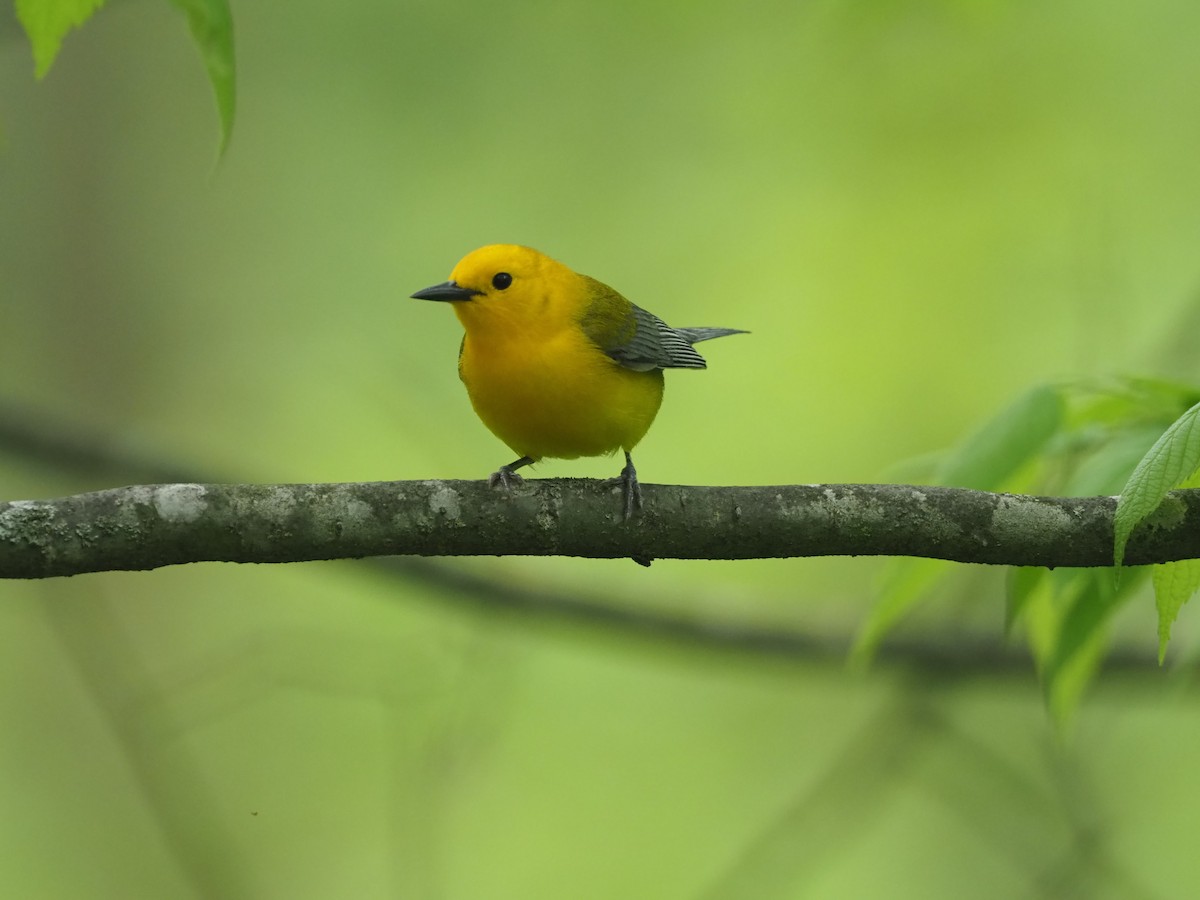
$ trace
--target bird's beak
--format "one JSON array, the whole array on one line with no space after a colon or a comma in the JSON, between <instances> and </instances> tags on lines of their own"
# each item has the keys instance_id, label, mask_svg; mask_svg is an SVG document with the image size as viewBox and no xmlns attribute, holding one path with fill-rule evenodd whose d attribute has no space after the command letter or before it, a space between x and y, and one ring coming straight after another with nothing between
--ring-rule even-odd
<instances>
[{"instance_id":1,"label":"bird's beak","mask_svg":"<svg viewBox=\"0 0 1200 900\"><path fill-rule=\"evenodd\" d=\"M462 287L452 281L432 286L416 292L410 296L415 299L442 301L463 301L470 300L473 296L480 295L482 291Z\"/></svg>"}]
</instances>

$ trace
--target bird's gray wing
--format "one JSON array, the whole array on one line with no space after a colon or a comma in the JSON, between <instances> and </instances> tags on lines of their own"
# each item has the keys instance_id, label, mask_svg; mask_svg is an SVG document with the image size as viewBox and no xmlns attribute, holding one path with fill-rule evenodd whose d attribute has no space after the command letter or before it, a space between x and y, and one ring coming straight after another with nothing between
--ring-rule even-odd
<instances>
[{"instance_id":1,"label":"bird's gray wing","mask_svg":"<svg viewBox=\"0 0 1200 900\"><path fill-rule=\"evenodd\" d=\"M609 356L624 367L638 371L668 368L706 369L705 360L691 345L692 336L685 332L673 329L660 318L630 302L616 291L593 279L586 278L590 297L581 324L586 335Z\"/></svg>"}]
</instances>

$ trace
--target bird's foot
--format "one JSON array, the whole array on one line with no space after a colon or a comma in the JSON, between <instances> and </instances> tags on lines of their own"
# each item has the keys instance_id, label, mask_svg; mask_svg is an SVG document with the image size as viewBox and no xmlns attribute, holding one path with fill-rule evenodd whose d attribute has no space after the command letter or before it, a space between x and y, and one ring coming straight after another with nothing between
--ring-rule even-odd
<instances>
[{"instance_id":1,"label":"bird's foot","mask_svg":"<svg viewBox=\"0 0 1200 900\"><path fill-rule=\"evenodd\" d=\"M489 487L506 491L523 483L523 477L516 473L516 469L530 464L534 461L529 457L524 457L502 467L496 472L491 474L488 479Z\"/></svg>"},{"instance_id":2,"label":"bird's foot","mask_svg":"<svg viewBox=\"0 0 1200 900\"><path fill-rule=\"evenodd\" d=\"M489 486L495 489L508 490L523 483L523 477L505 466L500 468L497 472L491 474L488 479Z\"/></svg>"},{"instance_id":3,"label":"bird's foot","mask_svg":"<svg viewBox=\"0 0 1200 900\"><path fill-rule=\"evenodd\" d=\"M630 454L626 452L626 465L617 477L605 480L604 484L612 486L621 485L624 501L623 514L624 521L628 521L632 519L636 511L641 509L643 504L641 488Z\"/></svg>"}]
</instances>

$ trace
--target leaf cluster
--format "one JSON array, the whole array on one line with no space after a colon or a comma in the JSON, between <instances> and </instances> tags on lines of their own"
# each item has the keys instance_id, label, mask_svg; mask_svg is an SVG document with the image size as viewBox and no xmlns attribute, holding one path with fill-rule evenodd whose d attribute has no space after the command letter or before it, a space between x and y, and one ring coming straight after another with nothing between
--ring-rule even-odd
<instances>
[{"instance_id":1,"label":"leaf cluster","mask_svg":"<svg viewBox=\"0 0 1200 900\"><path fill-rule=\"evenodd\" d=\"M1048 705L1056 720L1066 721L1104 655L1114 613L1136 595L1149 576L1157 600L1160 662L1164 659L1171 626L1182 606L1200 586L1200 559L1121 570L1124 547L1136 527L1152 527L1156 516L1170 515L1169 490L1196 485L1200 456L1200 387L1157 379L1131 378L1040 385L1025 393L958 446L940 456L911 463L908 475L942 485L1018 493L1087 496L1121 494L1116 512L1113 569L1011 569L1007 578L1005 623L1009 634L1023 633L1035 662ZM854 654L859 662L868 658L899 621L953 576L956 570L935 560L903 559L889 564L879 602L859 633Z\"/></svg>"},{"instance_id":2,"label":"leaf cluster","mask_svg":"<svg viewBox=\"0 0 1200 900\"><path fill-rule=\"evenodd\" d=\"M235 109L236 81L232 17L227 0L169 0L187 16L192 35L200 51L213 89L221 124L221 153L226 149L232 131ZM48 73L60 50L64 39L71 30L83 26L104 4L106 0L15 0L16 15L31 42L37 78L42 78Z\"/></svg>"}]
</instances>

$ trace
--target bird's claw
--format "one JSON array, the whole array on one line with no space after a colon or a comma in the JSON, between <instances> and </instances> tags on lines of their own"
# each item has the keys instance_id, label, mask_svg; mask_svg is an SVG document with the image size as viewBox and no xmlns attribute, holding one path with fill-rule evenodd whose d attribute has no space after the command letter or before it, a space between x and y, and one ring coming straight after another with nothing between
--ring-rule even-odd
<instances>
[{"instance_id":1,"label":"bird's claw","mask_svg":"<svg viewBox=\"0 0 1200 900\"><path fill-rule=\"evenodd\" d=\"M524 456L508 464L501 466L499 470L489 476L488 481L489 487L507 491L523 483L523 478L516 473L516 469L532 464L534 460L528 456Z\"/></svg>"},{"instance_id":2,"label":"bird's claw","mask_svg":"<svg viewBox=\"0 0 1200 900\"><path fill-rule=\"evenodd\" d=\"M621 485L624 501L623 514L624 522L632 519L636 511L641 510L643 505L642 491L630 455L626 453L627 464L622 470L619 476L605 480L605 484L611 486Z\"/></svg>"},{"instance_id":3,"label":"bird's claw","mask_svg":"<svg viewBox=\"0 0 1200 900\"><path fill-rule=\"evenodd\" d=\"M636 511L641 511L643 504L641 485L637 479L635 471L631 465L622 470L621 480L623 485L624 505L624 518L626 522L632 519Z\"/></svg>"},{"instance_id":4,"label":"bird's claw","mask_svg":"<svg viewBox=\"0 0 1200 900\"><path fill-rule=\"evenodd\" d=\"M524 478L507 466L503 466L496 472L491 474L488 479L489 487L506 491L523 483Z\"/></svg>"}]
</instances>

